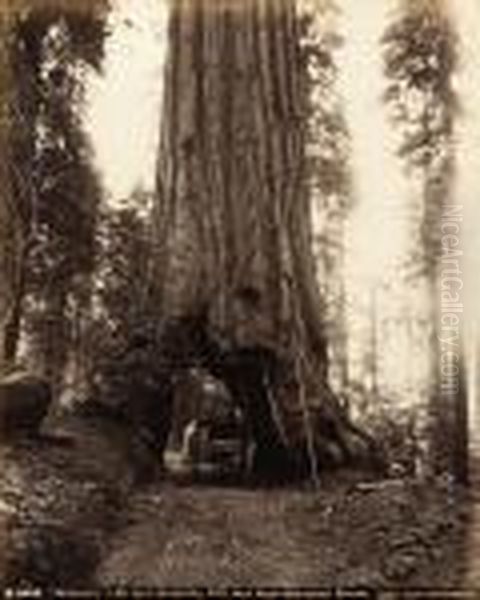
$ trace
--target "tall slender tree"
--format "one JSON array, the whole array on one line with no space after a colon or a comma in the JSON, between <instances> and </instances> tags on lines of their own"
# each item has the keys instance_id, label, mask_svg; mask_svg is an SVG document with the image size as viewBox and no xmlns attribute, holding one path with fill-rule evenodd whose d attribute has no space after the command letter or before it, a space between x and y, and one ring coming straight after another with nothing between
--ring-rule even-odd
<instances>
[{"instance_id":1,"label":"tall slender tree","mask_svg":"<svg viewBox=\"0 0 480 600\"><path fill-rule=\"evenodd\" d=\"M13 360L16 354L25 299L29 299L30 308L27 323L35 333L34 337L40 343L36 357L41 358L39 367L52 379L60 377L67 351L68 323L65 312L69 288L75 276L89 273L93 265L95 209L100 193L97 178L92 169L87 139L82 129L79 109L82 99L81 71L87 64L99 69L102 54L103 20L98 12L76 11L65 12L61 7L35 8L22 10L15 18L12 30L9 60L15 74L14 87L16 94L10 138L10 177L13 201L21 217L25 252L20 254L15 302L7 323L4 347L6 359Z\"/></svg>"},{"instance_id":2,"label":"tall slender tree","mask_svg":"<svg viewBox=\"0 0 480 600\"><path fill-rule=\"evenodd\" d=\"M15 188L21 180L13 156L14 137L18 138L20 126L24 132L28 126L19 112L19 74L16 70L14 56L18 50L16 33L19 19L24 17L29 10L63 11L67 13L86 16L106 9L106 2L102 0L71 1L65 0L14 0L6 2L2 0L0 4L0 74L1 82L0 105L0 137L2 157L0 171L1 189L0 198L0 275L2 282L0 294L0 364L7 362L13 358L16 352L16 344L25 278L25 266L30 245L28 208L24 201L19 199ZM30 186L30 180L24 171L24 189Z\"/></svg>"},{"instance_id":3,"label":"tall slender tree","mask_svg":"<svg viewBox=\"0 0 480 600\"><path fill-rule=\"evenodd\" d=\"M0 293L0 366L7 362L8 349L7 336L8 324L14 317L18 295L20 265L22 261L23 251L23 237L21 213L15 202L12 187L10 163L11 139L14 107L16 102L15 94L14 75L10 58L13 16L9 10L0 10L0 150L1 154L0 167L0 278L2 282Z\"/></svg>"},{"instance_id":4,"label":"tall slender tree","mask_svg":"<svg viewBox=\"0 0 480 600\"><path fill-rule=\"evenodd\" d=\"M457 61L457 40L446 3L441 0L424 0L417 2L401 0L397 17L384 36L385 68L388 84L385 96L392 123L399 134L398 152L403 162L406 174L416 185L421 217L412 256L417 276L423 277L429 290L430 306L430 323L429 344L431 359L431 379L428 405L425 414L419 418L420 426L419 437L430 440L426 453L437 468L445 468L445 455L454 456L454 452L443 453L445 432L455 432L458 415L458 403L446 397L441 388L440 330L441 308L440 282L442 254L441 221L446 205L453 203L452 192L455 164L453 136L457 102L452 83ZM458 391L465 389L461 384Z\"/></svg>"}]
</instances>

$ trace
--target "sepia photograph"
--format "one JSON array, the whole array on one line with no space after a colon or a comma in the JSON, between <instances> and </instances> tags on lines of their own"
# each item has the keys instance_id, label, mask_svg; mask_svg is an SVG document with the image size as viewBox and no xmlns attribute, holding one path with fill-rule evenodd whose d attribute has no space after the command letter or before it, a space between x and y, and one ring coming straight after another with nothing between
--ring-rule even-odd
<instances>
[{"instance_id":1,"label":"sepia photograph","mask_svg":"<svg viewBox=\"0 0 480 600\"><path fill-rule=\"evenodd\" d=\"M476 600L480 589L480 0L0 0L0 590L5 598L30 597L292 598Z\"/></svg>"}]
</instances>

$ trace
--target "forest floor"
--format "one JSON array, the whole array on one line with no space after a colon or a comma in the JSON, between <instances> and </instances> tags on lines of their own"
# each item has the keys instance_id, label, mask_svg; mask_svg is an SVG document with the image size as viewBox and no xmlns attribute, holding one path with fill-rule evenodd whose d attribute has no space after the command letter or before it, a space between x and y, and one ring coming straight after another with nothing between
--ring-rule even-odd
<instances>
[{"instance_id":1,"label":"forest floor","mask_svg":"<svg viewBox=\"0 0 480 600\"><path fill-rule=\"evenodd\" d=\"M3 448L0 481L0 538L3 548L0 573L6 584L55 585L66 587L86 587L106 585L205 587L368 587L383 588L428 587L445 588L472 585L467 576L480 541L472 540L476 505L463 490L451 489L445 482L427 486L403 480L370 481L359 474L333 473L325 477L318 491L306 488L256 488L198 483L170 476L140 486L132 466L132 452L116 434L91 423L74 423L64 427L64 440L21 442Z\"/></svg>"},{"instance_id":2,"label":"forest floor","mask_svg":"<svg viewBox=\"0 0 480 600\"><path fill-rule=\"evenodd\" d=\"M333 486L316 493L294 490L247 490L212 487L184 487L168 484L137 494L129 516L131 523L114 536L108 554L97 569L98 580L110 584L166 586L261 587L386 587L421 586L442 588L457 587L462 581L460 558L464 552L460 521L436 494L401 484L366 491L343 485Z\"/></svg>"}]
</instances>

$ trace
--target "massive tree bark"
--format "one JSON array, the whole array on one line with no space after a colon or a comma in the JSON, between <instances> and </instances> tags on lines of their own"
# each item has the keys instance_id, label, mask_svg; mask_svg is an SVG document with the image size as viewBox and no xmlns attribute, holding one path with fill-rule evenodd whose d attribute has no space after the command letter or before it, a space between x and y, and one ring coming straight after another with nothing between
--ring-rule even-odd
<instances>
[{"instance_id":1,"label":"massive tree bark","mask_svg":"<svg viewBox=\"0 0 480 600\"><path fill-rule=\"evenodd\" d=\"M297 17L293 0L244 0L238 3L221 0L176 0L171 3L170 44L165 79L164 115L158 166L157 238L159 246L156 258L158 292L164 317L194 311L198 304L209 305L211 326L224 331L239 344L265 346L290 359L295 382L278 406L286 436L292 444L306 438L312 451L317 433L315 411L333 401L327 382L327 359L323 302L317 287L309 205L304 168L307 84L302 71Z\"/></svg>"},{"instance_id":2,"label":"massive tree bark","mask_svg":"<svg viewBox=\"0 0 480 600\"><path fill-rule=\"evenodd\" d=\"M316 287L311 247L308 199L302 187L303 157L302 102L300 89L295 16L292 1L248 1L241 4L198 0L172 3L170 56L167 69L164 123L158 174L161 196L157 213L160 241L164 241L160 273L165 311L184 310L202 297L212 302L216 323L240 333L241 324L233 309L239 288L255 288L261 296L261 314L264 331L274 345L286 346L300 325L311 357L324 343L321 304ZM247 333L259 342L262 332L252 326ZM295 327L297 310L302 322Z\"/></svg>"}]
</instances>

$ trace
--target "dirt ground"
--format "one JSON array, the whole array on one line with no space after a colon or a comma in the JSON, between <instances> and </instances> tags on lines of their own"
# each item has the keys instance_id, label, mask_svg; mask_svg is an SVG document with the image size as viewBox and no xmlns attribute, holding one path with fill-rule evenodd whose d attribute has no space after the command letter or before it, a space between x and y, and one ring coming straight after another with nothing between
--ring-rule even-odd
<instances>
[{"instance_id":1,"label":"dirt ground","mask_svg":"<svg viewBox=\"0 0 480 600\"><path fill-rule=\"evenodd\" d=\"M131 523L114 536L108 552L96 571L97 580L109 584L168 586L201 586L226 587L230 586L277 587L395 587L410 586L443 587L458 586L461 582L459 559L464 551L456 520L442 503L422 491L403 488L362 491L341 486L315 493L290 490L245 490L208 487L181 487L168 484L138 495L130 515Z\"/></svg>"},{"instance_id":2,"label":"dirt ground","mask_svg":"<svg viewBox=\"0 0 480 600\"><path fill-rule=\"evenodd\" d=\"M440 481L427 486L409 481L370 481L360 474L337 473L324 476L320 490L314 491L308 487L266 489L196 482L167 475L147 484L137 477L143 454L127 447L115 432L78 422L64 428L64 441L25 442L3 447L0 480L0 515L1 539L5 549L0 567L3 581L9 585L56 585L75 588L111 585L174 587L308 587L444 588L472 585L471 572L476 563L475 516L477 504L469 501L465 492Z\"/></svg>"}]
</instances>

